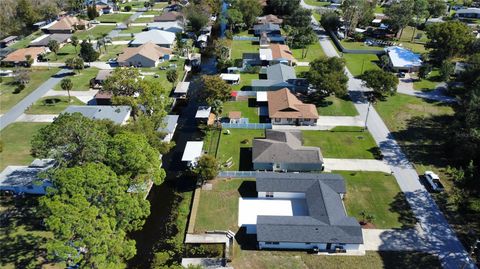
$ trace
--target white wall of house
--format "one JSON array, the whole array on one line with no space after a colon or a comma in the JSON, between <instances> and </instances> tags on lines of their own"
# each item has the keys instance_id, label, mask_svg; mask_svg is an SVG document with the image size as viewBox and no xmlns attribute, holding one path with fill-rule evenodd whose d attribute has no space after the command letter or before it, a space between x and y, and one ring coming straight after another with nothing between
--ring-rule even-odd
<instances>
[{"instance_id":1,"label":"white wall of house","mask_svg":"<svg viewBox=\"0 0 480 269\"><path fill-rule=\"evenodd\" d=\"M277 125L294 125L297 123L297 119L289 118L271 118L271 123ZM298 119L298 123L301 125L315 125L317 121L317 119Z\"/></svg>"},{"instance_id":2,"label":"white wall of house","mask_svg":"<svg viewBox=\"0 0 480 269\"><path fill-rule=\"evenodd\" d=\"M138 54L131 57L125 61L123 62L119 62L120 65L125 66L136 66L140 65L143 67L156 67L156 66L159 62L159 60L153 60L149 58L143 56L139 54Z\"/></svg>"},{"instance_id":3,"label":"white wall of house","mask_svg":"<svg viewBox=\"0 0 480 269\"><path fill-rule=\"evenodd\" d=\"M258 242L259 248L260 249L310 249L317 248L320 250L327 250L327 244L323 243L303 243L297 242L299 243L291 242ZM359 244L331 244L330 249L330 250L334 250L336 247L340 247L348 251L358 250L360 246Z\"/></svg>"},{"instance_id":4,"label":"white wall of house","mask_svg":"<svg viewBox=\"0 0 480 269\"><path fill-rule=\"evenodd\" d=\"M274 195L271 198L286 199L305 199L305 193L284 192L283 192L269 192L268 194L271 195ZM270 198L270 197L271 196L267 197L267 193L268 192L258 192L258 196L259 198Z\"/></svg>"}]
</instances>

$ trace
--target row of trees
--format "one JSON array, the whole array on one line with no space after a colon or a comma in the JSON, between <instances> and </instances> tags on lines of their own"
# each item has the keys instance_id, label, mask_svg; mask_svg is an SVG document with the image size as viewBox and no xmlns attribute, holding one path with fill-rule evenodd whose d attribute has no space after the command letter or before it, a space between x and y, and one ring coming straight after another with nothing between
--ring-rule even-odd
<instances>
[{"instance_id":1,"label":"row of trees","mask_svg":"<svg viewBox=\"0 0 480 269\"><path fill-rule=\"evenodd\" d=\"M32 155L41 158L54 158L60 166L47 172L54 185L54 189L47 195L40 199L40 210L48 230L52 231L54 235L47 243L48 254L51 259L66 261L69 265L77 264L81 267L102 268L121 268L126 260L132 258L136 253L135 242L127 237L127 233L140 229L149 213L149 203L144 198L143 188L150 182L160 184L165 179L165 173L161 167L160 153L165 154L172 145L162 142L162 134L156 131L161 125L169 105L168 90L162 88L157 82L141 80L137 69L122 68L115 70L105 83L104 89L113 93L113 104L132 105L134 116L134 121L124 126L116 125L109 121L92 120L77 114L62 114L51 124L39 130L32 140ZM126 192L130 187L131 193Z\"/></svg>"}]
</instances>

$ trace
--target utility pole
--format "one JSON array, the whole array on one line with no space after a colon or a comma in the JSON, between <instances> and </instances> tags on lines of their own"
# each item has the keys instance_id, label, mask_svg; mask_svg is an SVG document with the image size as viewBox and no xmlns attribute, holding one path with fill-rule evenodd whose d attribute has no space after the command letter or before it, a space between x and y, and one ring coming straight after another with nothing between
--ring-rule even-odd
<instances>
[{"instance_id":1,"label":"utility pole","mask_svg":"<svg viewBox=\"0 0 480 269\"><path fill-rule=\"evenodd\" d=\"M368 119L370 108L372 104L373 103L375 102L375 98L373 94L374 93L367 93L367 97L368 103L367 111L365 121L364 127L364 131L369 129L367 125Z\"/></svg>"}]
</instances>

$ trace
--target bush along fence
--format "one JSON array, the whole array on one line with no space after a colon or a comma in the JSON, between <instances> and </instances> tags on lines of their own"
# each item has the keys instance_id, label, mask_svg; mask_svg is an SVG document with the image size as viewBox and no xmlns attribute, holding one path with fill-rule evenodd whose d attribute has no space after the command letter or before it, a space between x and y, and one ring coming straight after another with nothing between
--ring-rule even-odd
<instances>
[{"instance_id":1,"label":"bush along fence","mask_svg":"<svg viewBox=\"0 0 480 269\"><path fill-rule=\"evenodd\" d=\"M385 54L385 51L383 50L357 50L347 49L343 47L341 43L338 39L336 35L331 31L328 31L329 35L331 38L334 44L337 48L337 49L343 53L352 54L370 54L381 55Z\"/></svg>"}]
</instances>

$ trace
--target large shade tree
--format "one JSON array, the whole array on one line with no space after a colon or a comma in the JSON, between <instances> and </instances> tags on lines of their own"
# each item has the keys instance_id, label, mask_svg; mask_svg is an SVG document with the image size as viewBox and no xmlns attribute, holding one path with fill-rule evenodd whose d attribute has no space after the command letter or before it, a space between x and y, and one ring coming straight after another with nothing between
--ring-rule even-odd
<instances>
[{"instance_id":1,"label":"large shade tree","mask_svg":"<svg viewBox=\"0 0 480 269\"><path fill-rule=\"evenodd\" d=\"M347 94L347 88L348 78L345 72L345 59L337 57L332 57L328 58L323 56L311 62L309 72L307 73L307 77L310 82L316 90L313 94L313 97L319 101L323 100L327 96L333 94L339 96L343 96Z\"/></svg>"},{"instance_id":2,"label":"large shade tree","mask_svg":"<svg viewBox=\"0 0 480 269\"><path fill-rule=\"evenodd\" d=\"M426 48L431 49L430 54L431 58L439 62L452 57L465 54L473 42L474 37L470 28L462 22L456 21L447 21L447 22L431 24L427 28L426 33L429 40L426 45Z\"/></svg>"}]
</instances>

